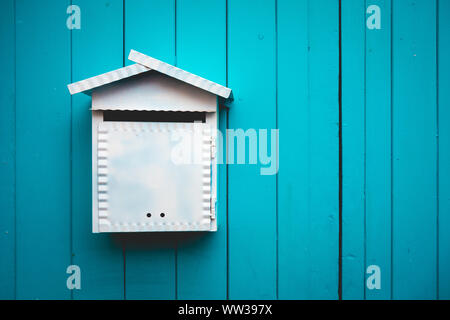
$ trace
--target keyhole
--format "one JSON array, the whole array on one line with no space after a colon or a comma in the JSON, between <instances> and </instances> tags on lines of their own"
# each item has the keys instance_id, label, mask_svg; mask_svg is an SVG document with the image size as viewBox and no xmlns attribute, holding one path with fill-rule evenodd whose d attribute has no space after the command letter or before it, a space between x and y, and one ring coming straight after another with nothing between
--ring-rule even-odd
<instances>
[{"instance_id":1,"label":"keyhole","mask_svg":"<svg viewBox=\"0 0 450 320\"><path fill-rule=\"evenodd\" d=\"M149 219L151 217L151 213L147 213L146 215Z\"/></svg>"},{"instance_id":2,"label":"keyhole","mask_svg":"<svg viewBox=\"0 0 450 320\"><path fill-rule=\"evenodd\" d=\"M165 217L165 213L161 213L160 215L162 218Z\"/></svg>"}]
</instances>

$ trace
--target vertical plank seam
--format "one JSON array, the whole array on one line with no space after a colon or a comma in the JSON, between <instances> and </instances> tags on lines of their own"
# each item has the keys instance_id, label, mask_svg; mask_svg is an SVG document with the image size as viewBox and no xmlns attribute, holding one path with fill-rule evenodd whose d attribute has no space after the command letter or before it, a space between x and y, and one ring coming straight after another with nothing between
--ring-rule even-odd
<instances>
[{"instance_id":1,"label":"vertical plank seam","mask_svg":"<svg viewBox=\"0 0 450 320\"><path fill-rule=\"evenodd\" d=\"M339 146L338 158L339 166L339 174L338 172L339 184L338 198L339 202L338 206L339 208L339 231L338 236L339 240L338 261L338 299L342 301L342 244L343 237L342 230L342 216L343 202L342 204L343 196L343 160L342 156L343 154L342 131L342 0L339 0L339 7L338 11L339 19L339 53L338 62L339 66L338 83L338 94L339 124L338 128Z\"/></svg>"},{"instance_id":2,"label":"vertical plank seam","mask_svg":"<svg viewBox=\"0 0 450 320\"><path fill-rule=\"evenodd\" d=\"M123 50L123 67L125 67L125 58L126 54L125 49L126 51L126 47L125 30L126 26L125 22L126 14L126 4L125 0L123 0L122 4L123 16L123 44L122 42Z\"/></svg>"},{"instance_id":3,"label":"vertical plank seam","mask_svg":"<svg viewBox=\"0 0 450 320\"><path fill-rule=\"evenodd\" d=\"M126 38L125 39L126 33L126 4L125 0L123 0L122 5L123 14L122 15L123 32L122 37L123 37L122 41L123 59L123 67L125 66L125 62ZM126 251L127 253L126 247L126 243L124 240L122 243L123 269L123 300L127 300L126 289Z\"/></svg>"},{"instance_id":4,"label":"vertical plank seam","mask_svg":"<svg viewBox=\"0 0 450 320\"><path fill-rule=\"evenodd\" d=\"M230 274L229 269L230 271L229 254L229 212L228 208L229 202L229 195L228 197L229 189L229 172L228 161L226 164L226 209L227 231L227 278L226 299L229 300L230 286ZM227 110L226 113L226 131L229 127L229 110ZM226 159L228 159L228 136L227 131L225 136L226 138Z\"/></svg>"},{"instance_id":5,"label":"vertical plank seam","mask_svg":"<svg viewBox=\"0 0 450 320\"><path fill-rule=\"evenodd\" d=\"M17 43L16 8L16 1L14 0L13 10L14 18L14 187L14 210L13 208L14 216L14 299L17 300L17 209L16 211L17 205L17 59L16 55L17 51Z\"/></svg>"},{"instance_id":6,"label":"vertical plank seam","mask_svg":"<svg viewBox=\"0 0 450 320\"><path fill-rule=\"evenodd\" d=\"M306 5L307 17L306 27L307 25L307 55L306 59L307 79L307 108L306 112L307 114L306 118L307 134L306 141L307 139L307 180L307 207L306 211L309 216L311 213L311 160L312 156L311 137L311 21L310 17L311 9L311 1L307 0ZM311 256L310 252L308 252L308 258L312 257ZM308 293L310 289L310 287L308 283ZM308 242L308 247L310 245Z\"/></svg>"},{"instance_id":7,"label":"vertical plank seam","mask_svg":"<svg viewBox=\"0 0 450 320\"><path fill-rule=\"evenodd\" d=\"M276 299L279 300L279 174L277 170L276 178L276 193L275 197L276 207L276 267ZM275 121L276 129L278 129L278 66L278 2L279 1L275 0L275 88ZM275 147L276 149L275 151L277 156L276 159L276 168L279 168L278 149L278 139ZM275 152L272 149L271 152Z\"/></svg>"},{"instance_id":8,"label":"vertical plank seam","mask_svg":"<svg viewBox=\"0 0 450 320\"><path fill-rule=\"evenodd\" d=\"M177 66L177 29L177 0L174 0L174 25L175 23L174 32L174 42L175 40L174 49L174 65Z\"/></svg>"},{"instance_id":9,"label":"vertical plank seam","mask_svg":"<svg viewBox=\"0 0 450 320\"><path fill-rule=\"evenodd\" d=\"M391 271L390 288L391 301L394 297L394 286L393 288L394 280L394 228L394 199L393 195L394 191L394 141L393 137L394 129L394 118L393 120L394 112L393 113L394 107L393 101L394 93L394 72L393 63L394 41L393 37L394 33L394 11L393 0L390 1L391 11L391 22L390 39L391 43L390 54L390 64L391 91L390 102L391 106L390 110L391 122L391 133L390 131L391 149L390 151L391 155L391 164L390 162L391 170L390 174L391 186L390 194L391 198L390 200L391 210L391 258L390 256L391 263L390 267Z\"/></svg>"},{"instance_id":10,"label":"vertical plank seam","mask_svg":"<svg viewBox=\"0 0 450 320\"><path fill-rule=\"evenodd\" d=\"M175 290L174 295L175 300L178 300L178 245L179 237L178 239L175 243L174 254L174 281L175 285L174 290ZM177 41L177 0L174 0L174 53L174 65L177 66L177 51L178 50Z\"/></svg>"},{"instance_id":11,"label":"vertical plank seam","mask_svg":"<svg viewBox=\"0 0 450 320\"><path fill-rule=\"evenodd\" d=\"M69 138L70 136L69 156L70 162L69 189L70 193L69 202L70 207L69 210L70 219L69 238L70 252L70 256L69 261L72 266L74 260L73 258L74 254L73 247L73 111L73 97L74 96L70 95L70 131ZM70 29L69 32L70 43L69 47L70 53L70 83L73 83L73 29ZM74 298L74 294L73 290L70 290L70 297L72 301ZM72 6L72 0L68 1Z\"/></svg>"},{"instance_id":12,"label":"vertical plank seam","mask_svg":"<svg viewBox=\"0 0 450 320\"><path fill-rule=\"evenodd\" d=\"M229 111L227 108L226 113L226 122L225 135L221 134L225 137L225 146L226 150L225 155L226 177L226 300L229 300L229 283L230 285L229 276L229 213L228 209L229 199L228 195L229 191L228 183L229 179L228 172L228 137L227 130L229 126ZM228 81L229 83L228 74L229 70L228 61L229 57L228 46L228 0L225 0L226 11L225 16L226 21L225 24L225 32L226 52L225 57L226 55L226 85L228 88Z\"/></svg>"},{"instance_id":13,"label":"vertical plank seam","mask_svg":"<svg viewBox=\"0 0 450 320\"><path fill-rule=\"evenodd\" d=\"M363 299L366 300L367 296L365 281L365 274L367 266L367 204L366 200L367 196L367 131L366 127L367 101L367 39L367 29L365 25L366 17L365 11L367 7L367 0L364 0L363 22L364 40L364 98L363 123L364 131L363 150L364 154L363 161L363 215L363 219L364 223L363 228L364 237L363 250L363 270L362 275L363 279Z\"/></svg>"},{"instance_id":14,"label":"vertical plank seam","mask_svg":"<svg viewBox=\"0 0 450 320\"><path fill-rule=\"evenodd\" d=\"M439 169L440 161L439 157L440 153L439 136L439 85L439 33L439 6L440 0L436 0L436 148L437 152L436 163L436 206L437 210L436 215L436 264L436 297L439 301L439 220L440 216L439 199L440 199L439 194L440 193L439 186Z\"/></svg>"},{"instance_id":15,"label":"vertical plank seam","mask_svg":"<svg viewBox=\"0 0 450 320\"><path fill-rule=\"evenodd\" d=\"M178 300L178 242L175 243L174 254L174 262L175 266L174 279L175 282L174 295L175 300Z\"/></svg>"},{"instance_id":16,"label":"vertical plank seam","mask_svg":"<svg viewBox=\"0 0 450 320\"><path fill-rule=\"evenodd\" d=\"M125 242L122 242L122 247L123 265L123 300L127 300L126 291L126 251Z\"/></svg>"}]
</instances>

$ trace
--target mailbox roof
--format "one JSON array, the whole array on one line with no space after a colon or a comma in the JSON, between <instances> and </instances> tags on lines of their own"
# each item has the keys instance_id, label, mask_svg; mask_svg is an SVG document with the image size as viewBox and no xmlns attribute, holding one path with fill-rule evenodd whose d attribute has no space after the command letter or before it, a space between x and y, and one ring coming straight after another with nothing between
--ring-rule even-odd
<instances>
[{"instance_id":1,"label":"mailbox roof","mask_svg":"<svg viewBox=\"0 0 450 320\"><path fill-rule=\"evenodd\" d=\"M68 89L72 95L77 93L84 92L89 94L91 90L107 84L115 82L147 71L154 70L209 92L226 99L231 97L231 89L228 88L196 75L183 70L174 66L133 50L130 51L129 60L137 63L135 64L114 70L106 73L73 83L68 85Z\"/></svg>"}]
</instances>

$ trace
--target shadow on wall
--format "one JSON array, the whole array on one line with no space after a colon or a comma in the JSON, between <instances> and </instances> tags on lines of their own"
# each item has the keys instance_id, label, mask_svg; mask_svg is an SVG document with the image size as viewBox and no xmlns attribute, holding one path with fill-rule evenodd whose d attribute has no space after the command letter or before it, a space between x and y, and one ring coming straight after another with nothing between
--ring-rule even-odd
<instances>
[{"instance_id":1,"label":"shadow on wall","mask_svg":"<svg viewBox=\"0 0 450 320\"><path fill-rule=\"evenodd\" d=\"M187 244L193 244L202 241L206 241L208 236L211 236L211 233L207 232L158 232L156 233L131 233L111 234L111 238L115 244L120 245L129 249L144 249L171 248L175 247L182 242L184 247Z\"/></svg>"}]
</instances>

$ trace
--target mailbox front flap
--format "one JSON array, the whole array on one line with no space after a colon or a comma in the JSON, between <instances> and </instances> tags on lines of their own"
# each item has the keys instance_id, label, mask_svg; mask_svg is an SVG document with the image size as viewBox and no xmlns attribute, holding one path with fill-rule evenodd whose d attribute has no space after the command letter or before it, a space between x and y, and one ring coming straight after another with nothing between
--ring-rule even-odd
<instances>
[{"instance_id":1,"label":"mailbox front flap","mask_svg":"<svg viewBox=\"0 0 450 320\"><path fill-rule=\"evenodd\" d=\"M106 122L99 124L98 131L98 220L100 232L159 231L209 231L211 226L211 134L209 126L204 123L160 123Z\"/></svg>"}]
</instances>

